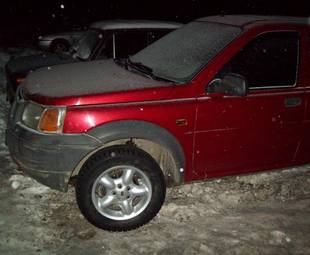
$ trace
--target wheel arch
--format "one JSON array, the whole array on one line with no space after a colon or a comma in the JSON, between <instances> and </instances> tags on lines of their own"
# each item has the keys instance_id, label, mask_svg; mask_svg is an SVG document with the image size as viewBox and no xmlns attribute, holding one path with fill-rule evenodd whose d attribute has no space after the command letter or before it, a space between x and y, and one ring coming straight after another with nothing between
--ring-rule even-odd
<instances>
[{"instance_id":1,"label":"wheel arch","mask_svg":"<svg viewBox=\"0 0 310 255\"><path fill-rule=\"evenodd\" d=\"M65 45L69 48L71 44L70 41L64 38L56 38L52 40L51 43L49 47L51 49L53 49L57 43L63 43Z\"/></svg>"},{"instance_id":2,"label":"wheel arch","mask_svg":"<svg viewBox=\"0 0 310 255\"><path fill-rule=\"evenodd\" d=\"M166 179L167 185L171 184L176 185L183 183L184 181L185 158L183 148L175 136L165 129L155 124L145 121L128 120L124 121L119 121L113 122L99 126L89 131L87 134L99 140L102 145L85 157L74 170L71 176L77 175L84 164L102 150L108 147L119 144L126 144L130 143L145 151L154 158L157 163L158 163L164 174Z\"/></svg>"}]
</instances>

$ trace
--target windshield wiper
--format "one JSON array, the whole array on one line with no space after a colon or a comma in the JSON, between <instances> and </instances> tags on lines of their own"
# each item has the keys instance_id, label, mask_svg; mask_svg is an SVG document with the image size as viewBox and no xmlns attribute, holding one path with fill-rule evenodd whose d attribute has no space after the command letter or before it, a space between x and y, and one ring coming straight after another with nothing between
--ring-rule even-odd
<instances>
[{"instance_id":1,"label":"windshield wiper","mask_svg":"<svg viewBox=\"0 0 310 255\"><path fill-rule=\"evenodd\" d=\"M148 77L149 78L153 79L153 74L152 69L146 66L141 63L133 62L128 58L115 58L114 61L116 64L120 66L125 68L126 70L133 71Z\"/></svg>"},{"instance_id":2,"label":"windshield wiper","mask_svg":"<svg viewBox=\"0 0 310 255\"><path fill-rule=\"evenodd\" d=\"M124 67L127 71L128 67L127 69L126 59L122 58L114 58L113 60L115 64L120 65L118 66Z\"/></svg>"},{"instance_id":3,"label":"windshield wiper","mask_svg":"<svg viewBox=\"0 0 310 255\"><path fill-rule=\"evenodd\" d=\"M153 70L150 68L146 66L139 62L133 62L129 59L131 58L127 58L125 64L126 62L126 65L134 69L147 75L148 75L152 76L153 74Z\"/></svg>"},{"instance_id":4,"label":"windshield wiper","mask_svg":"<svg viewBox=\"0 0 310 255\"><path fill-rule=\"evenodd\" d=\"M149 67L145 65L140 62L134 62L129 59L131 58L128 58L124 60L123 59L122 63L126 68L128 71L128 67L129 67L148 77L149 78L156 80L158 80L172 82L172 81L158 76L154 74L152 68Z\"/></svg>"}]
</instances>

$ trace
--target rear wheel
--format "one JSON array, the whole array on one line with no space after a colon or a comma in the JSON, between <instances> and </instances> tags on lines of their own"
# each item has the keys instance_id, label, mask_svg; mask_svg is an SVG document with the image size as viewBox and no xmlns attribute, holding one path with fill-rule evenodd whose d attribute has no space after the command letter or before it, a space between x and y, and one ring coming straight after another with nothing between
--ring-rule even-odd
<instances>
[{"instance_id":1,"label":"rear wheel","mask_svg":"<svg viewBox=\"0 0 310 255\"><path fill-rule=\"evenodd\" d=\"M143 151L132 146L113 146L100 152L89 161L81 171L77 179L76 190L76 196L78 205L85 218L97 227L111 231L125 231L137 228L143 225L155 217L164 202L166 190L163 173L158 165L150 155Z\"/></svg>"}]
</instances>

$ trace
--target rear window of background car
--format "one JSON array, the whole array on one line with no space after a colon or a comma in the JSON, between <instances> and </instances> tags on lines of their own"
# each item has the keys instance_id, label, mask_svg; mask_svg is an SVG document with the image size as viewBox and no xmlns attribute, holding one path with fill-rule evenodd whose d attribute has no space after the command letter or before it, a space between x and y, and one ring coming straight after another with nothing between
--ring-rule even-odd
<instances>
[{"instance_id":1,"label":"rear window of background car","mask_svg":"<svg viewBox=\"0 0 310 255\"><path fill-rule=\"evenodd\" d=\"M97 59L113 58L113 50L115 50L115 58L126 58L129 56L134 54L147 46L147 31L121 31L119 32L113 32L105 42L103 47L101 51L97 57ZM114 36L114 41L113 39ZM113 45L114 42L114 47Z\"/></svg>"}]
</instances>

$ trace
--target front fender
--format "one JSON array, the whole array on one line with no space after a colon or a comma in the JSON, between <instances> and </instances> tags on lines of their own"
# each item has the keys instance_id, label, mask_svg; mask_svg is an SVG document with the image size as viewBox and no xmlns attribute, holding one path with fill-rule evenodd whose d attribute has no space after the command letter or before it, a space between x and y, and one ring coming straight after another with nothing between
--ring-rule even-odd
<instances>
[{"instance_id":1,"label":"front fender","mask_svg":"<svg viewBox=\"0 0 310 255\"><path fill-rule=\"evenodd\" d=\"M183 182L183 176L185 165L185 156L182 147L175 136L165 129L155 124L149 122L132 120L128 120L124 121L117 121L109 123L102 125L90 130L88 134L96 138L105 144L111 142L122 139L126 139L133 138L149 140L162 146L169 150L175 160L176 166L180 175L179 178L179 182Z\"/></svg>"}]
</instances>

